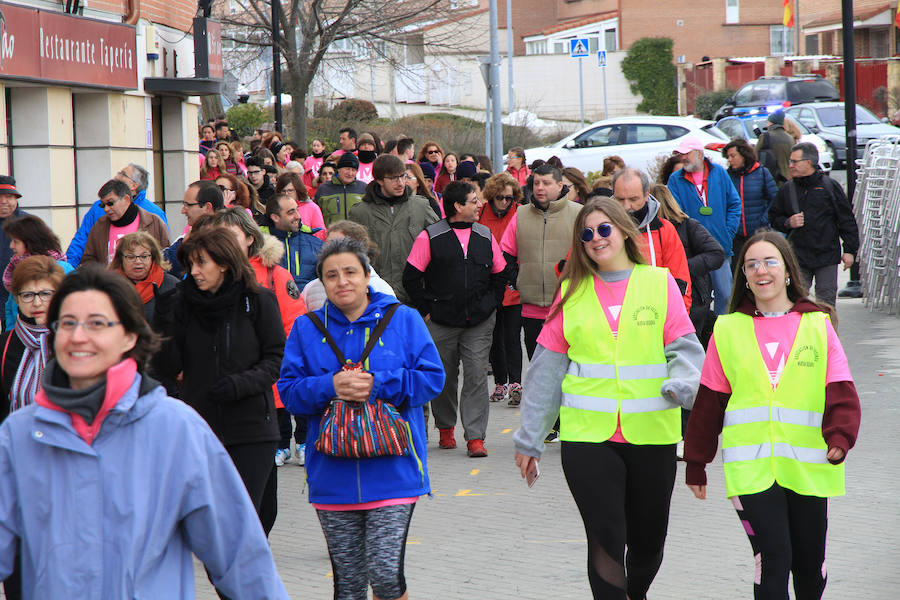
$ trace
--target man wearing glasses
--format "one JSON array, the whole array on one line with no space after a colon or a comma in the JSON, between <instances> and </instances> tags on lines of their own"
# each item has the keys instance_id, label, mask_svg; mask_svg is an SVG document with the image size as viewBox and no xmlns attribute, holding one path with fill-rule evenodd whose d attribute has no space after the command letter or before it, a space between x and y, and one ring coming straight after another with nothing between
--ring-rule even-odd
<instances>
[{"instance_id":1,"label":"man wearing glasses","mask_svg":"<svg viewBox=\"0 0 900 600\"><path fill-rule=\"evenodd\" d=\"M447 375L443 391L431 402L436 424L440 432L439 446L444 449L456 448L454 431L459 407L469 457L486 457L484 442L489 412L487 373L497 307L503 298L507 281L507 265L499 245L488 227L477 223L483 203L471 182L456 181L447 185L442 196L445 218L429 226L417 236L408 257L403 276L403 284L413 303L426 320ZM458 394L457 378L461 359L464 376L462 394Z\"/></svg>"},{"instance_id":2,"label":"man wearing glasses","mask_svg":"<svg viewBox=\"0 0 900 600\"><path fill-rule=\"evenodd\" d=\"M403 272L414 241L421 231L438 220L427 199L412 193L405 180L405 165L399 157L392 155L381 155L373 163L373 181L367 185L365 194L360 202L354 205L350 211L349 219L367 227L370 237L378 246L379 254L372 264L376 271L393 289L401 302L410 303L410 299L402 284Z\"/></svg>"},{"instance_id":3,"label":"man wearing glasses","mask_svg":"<svg viewBox=\"0 0 900 600\"><path fill-rule=\"evenodd\" d=\"M270 198L275 195L275 190L266 174L265 166L260 159L254 157L246 161L248 181L256 188L259 198L260 203L265 205Z\"/></svg>"},{"instance_id":4,"label":"man wearing glasses","mask_svg":"<svg viewBox=\"0 0 900 600\"><path fill-rule=\"evenodd\" d=\"M775 229L786 234L793 247L807 283L812 285L814 280L816 300L834 306L836 301L838 264L842 262L844 271L851 267L859 247L859 234L851 206L842 187L818 168L818 150L812 143L802 142L792 146L789 162L791 180L785 183L778 192L769 212L770 222ZM843 241L843 254L840 248Z\"/></svg>"},{"instance_id":5,"label":"man wearing glasses","mask_svg":"<svg viewBox=\"0 0 900 600\"><path fill-rule=\"evenodd\" d=\"M222 191L214 181L208 180L202 180L191 183L185 191L182 204L181 213L185 216L188 227L193 227L194 223L203 215L211 215L224 208L224 196ZM164 259L170 263L169 273L178 278L183 276L183 269L177 257L178 250L184 239L183 234L170 247L162 246Z\"/></svg>"},{"instance_id":6,"label":"man wearing glasses","mask_svg":"<svg viewBox=\"0 0 900 600\"><path fill-rule=\"evenodd\" d=\"M129 163L112 177L128 186L130 198L137 207L157 216L167 225L167 219L164 211L157 205L146 198L146 191L148 184L149 174L146 169L134 163ZM81 262L88 236L95 223L106 213L99 199L91 207L83 219L66 252L67 262L77 268Z\"/></svg>"},{"instance_id":7,"label":"man wearing glasses","mask_svg":"<svg viewBox=\"0 0 900 600\"><path fill-rule=\"evenodd\" d=\"M118 179L111 179L100 188L98 194L104 215L92 227L85 243L80 263L98 263L105 266L113 259L119 238L142 229L147 232L159 242L161 247L169 246L169 236L167 227L160 217L139 207L132 201L131 192L127 184Z\"/></svg>"}]
</instances>

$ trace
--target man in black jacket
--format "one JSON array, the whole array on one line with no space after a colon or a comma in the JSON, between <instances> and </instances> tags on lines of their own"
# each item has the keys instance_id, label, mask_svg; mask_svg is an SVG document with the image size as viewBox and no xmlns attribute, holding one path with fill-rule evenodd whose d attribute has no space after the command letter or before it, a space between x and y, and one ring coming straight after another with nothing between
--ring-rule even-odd
<instances>
[{"instance_id":1,"label":"man in black jacket","mask_svg":"<svg viewBox=\"0 0 900 600\"><path fill-rule=\"evenodd\" d=\"M472 184L465 182L452 182L444 190L442 201L447 217L427 227L415 240L403 274L403 284L413 303L426 319L429 330L440 354L446 375L445 384L441 394L430 403L440 433L439 446L446 449L455 448L454 430L458 406L470 457L487 457L484 441L489 412L487 370L497 307L503 298L506 281L506 263L498 244L487 227L476 222L483 203L478 197ZM460 359L463 363L464 377L462 396L458 398L457 378Z\"/></svg>"},{"instance_id":2,"label":"man in black jacket","mask_svg":"<svg viewBox=\"0 0 900 600\"><path fill-rule=\"evenodd\" d=\"M770 221L774 228L787 234L796 254L807 283L811 285L815 280L815 296L818 301L835 305L837 289L837 265L842 262L844 270L850 269L859 246L858 228L849 202L842 187L818 169L818 152L813 144L804 142L793 146L790 157L790 170L792 179L780 189L770 209ZM840 250L843 241L843 254Z\"/></svg>"}]
</instances>

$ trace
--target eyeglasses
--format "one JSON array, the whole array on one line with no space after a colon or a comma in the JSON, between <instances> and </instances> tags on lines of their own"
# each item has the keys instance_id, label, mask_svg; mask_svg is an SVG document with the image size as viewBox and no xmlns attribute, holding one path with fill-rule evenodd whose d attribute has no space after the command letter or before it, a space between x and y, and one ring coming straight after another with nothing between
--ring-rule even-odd
<instances>
[{"instance_id":1,"label":"eyeglasses","mask_svg":"<svg viewBox=\"0 0 900 600\"><path fill-rule=\"evenodd\" d=\"M120 199L116 199L111 201L105 202L101 201L101 206L107 208L109 208L115 205Z\"/></svg>"},{"instance_id":2,"label":"eyeglasses","mask_svg":"<svg viewBox=\"0 0 900 600\"><path fill-rule=\"evenodd\" d=\"M198 202L191 203L189 202L183 201L182 204L184 208L190 208L195 206L199 206L201 204Z\"/></svg>"},{"instance_id":3,"label":"eyeglasses","mask_svg":"<svg viewBox=\"0 0 900 600\"><path fill-rule=\"evenodd\" d=\"M402 176L404 180L410 181L416 178L408 172Z\"/></svg>"},{"instance_id":4,"label":"eyeglasses","mask_svg":"<svg viewBox=\"0 0 900 600\"><path fill-rule=\"evenodd\" d=\"M234 190L226 186L222 185L218 185L217 187L222 191L234 191Z\"/></svg>"},{"instance_id":5,"label":"eyeglasses","mask_svg":"<svg viewBox=\"0 0 900 600\"><path fill-rule=\"evenodd\" d=\"M89 333L98 333L114 326L121 324L121 321L109 321L98 318L94 318L84 322L80 322L73 319L64 319L52 322L49 327L55 332L62 330L69 333L73 333L79 326Z\"/></svg>"},{"instance_id":6,"label":"eyeglasses","mask_svg":"<svg viewBox=\"0 0 900 600\"><path fill-rule=\"evenodd\" d=\"M20 302L29 303L33 303L38 297L42 303L48 303L54 294L55 290L41 290L39 291L28 291L19 293L18 295Z\"/></svg>"},{"instance_id":7,"label":"eyeglasses","mask_svg":"<svg viewBox=\"0 0 900 600\"><path fill-rule=\"evenodd\" d=\"M133 175L129 175L124 169L120 171L116 174L127 179L135 183L141 183L134 179Z\"/></svg>"},{"instance_id":8,"label":"eyeglasses","mask_svg":"<svg viewBox=\"0 0 900 600\"><path fill-rule=\"evenodd\" d=\"M434 149L427 151L427 154L440 154L440 150Z\"/></svg>"},{"instance_id":9,"label":"eyeglasses","mask_svg":"<svg viewBox=\"0 0 900 600\"><path fill-rule=\"evenodd\" d=\"M783 266L783 263L777 259L773 258L768 258L761 260L748 260L744 262L742 269L745 275L749 272L756 272L761 266L764 272L769 272L770 269L775 269Z\"/></svg>"},{"instance_id":10,"label":"eyeglasses","mask_svg":"<svg viewBox=\"0 0 900 600\"><path fill-rule=\"evenodd\" d=\"M581 235L581 240L585 243L592 241L595 237L595 234L602 238L606 238L610 236L612 232L612 226L608 223L601 223L595 229L588 227L584 228Z\"/></svg>"},{"instance_id":11,"label":"eyeglasses","mask_svg":"<svg viewBox=\"0 0 900 600\"><path fill-rule=\"evenodd\" d=\"M801 159L789 159L789 164L796 164L812 159L808 159L805 158Z\"/></svg>"},{"instance_id":12,"label":"eyeglasses","mask_svg":"<svg viewBox=\"0 0 900 600\"><path fill-rule=\"evenodd\" d=\"M395 183L399 182L407 177L406 173L401 175L391 176L385 176L383 180Z\"/></svg>"},{"instance_id":13,"label":"eyeglasses","mask_svg":"<svg viewBox=\"0 0 900 600\"><path fill-rule=\"evenodd\" d=\"M510 202L516 199L514 195L499 195L495 197L495 200L509 201Z\"/></svg>"},{"instance_id":14,"label":"eyeglasses","mask_svg":"<svg viewBox=\"0 0 900 600\"><path fill-rule=\"evenodd\" d=\"M144 262L148 262L151 258L151 254L147 253L136 255L138 254L124 254L123 257L126 261L133 262L139 261Z\"/></svg>"},{"instance_id":15,"label":"eyeglasses","mask_svg":"<svg viewBox=\"0 0 900 600\"><path fill-rule=\"evenodd\" d=\"M263 171L258 169L256 170L248 170L248 175L257 175L263 173Z\"/></svg>"}]
</instances>

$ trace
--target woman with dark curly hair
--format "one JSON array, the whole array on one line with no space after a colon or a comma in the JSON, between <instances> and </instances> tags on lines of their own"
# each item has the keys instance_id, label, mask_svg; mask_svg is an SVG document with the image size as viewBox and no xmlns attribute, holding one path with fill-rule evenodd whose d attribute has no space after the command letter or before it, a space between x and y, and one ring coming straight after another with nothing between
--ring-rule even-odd
<instances>
[{"instance_id":1,"label":"woman with dark curly hair","mask_svg":"<svg viewBox=\"0 0 900 600\"><path fill-rule=\"evenodd\" d=\"M732 272L736 270L738 256L744 244L759 228L769 228L769 209L778 192L775 179L768 169L759 163L754 149L745 139L737 138L725 145L721 154L729 161L728 173L741 199L741 216L738 229L733 239L731 260Z\"/></svg>"}]
</instances>

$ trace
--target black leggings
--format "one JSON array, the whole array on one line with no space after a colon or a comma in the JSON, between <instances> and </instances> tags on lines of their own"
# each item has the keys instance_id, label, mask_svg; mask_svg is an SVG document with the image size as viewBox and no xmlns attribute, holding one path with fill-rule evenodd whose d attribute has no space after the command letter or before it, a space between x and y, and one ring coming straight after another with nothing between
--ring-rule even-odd
<instances>
[{"instance_id":1,"label":"black leggings","mask_svg":"<svg viewBox=\"0 0 900 600\"><path fill-rule=\"evenodd\" d=\"M827 523L827 498L800 495L777 484L760 493L733 497L732 501L750 542L755 556L754 600L788 600L788 586L789 574L793 574L794 591L796 600L819 600L823 594L827 579L825 571L825 554Z\"/></svg>"},{"instance_id":2,"label":"black leggings","mask_svg":"<svg viewBox=\"0 0 900 600\"><path fill-rule=\"evenodd\" d=\"M570 489L583 519L588 542L588 577L595 600L625 600L627 594L631 600L643 600L661 564L668 523L670 502L676 474L675 445L636 445L606 441L602 443L563 442L561 450L562 466Z\"/></svg>"},{"instance_id":3,"label":"black leggings","mask_svg":"<svg viewBox=\"0 0 900 600\"><path fill-rule=\"evenodd\" d=\"M290 449L290 444L292 425L291 415L287 409L283 408L277 408L276 411L281 439L278 445L278 449ZM293 432L295 441L298 446L305 443L307 428L307 422L305 417L298 416L294 416L294 420L296 424Z\"/></svg>"},{"instance_id":4,"label":"black leggings","mask_svg":"<svg viewBox=\"0 0 900 600\"><path fill-rule=\"evenodd\" d=\"M521 317L522 327L524 334L524 340L528 359L531 360L536 349L537 339L542 329L544 323L544 319L538 319L527 317Z\"/></svg>"},{"instance_id":5,"label":"black leggings","mask_svg":"<svg viewBox=\"0 0 900 600\"><path fill-rule=\"evenodd\" d=\"M522 361L521 322L521 304L502 306L497 309L495 327L493 333L493 340L490 352L490 362L496 384L521 383Z\"/></svg>"}]
</instances>

